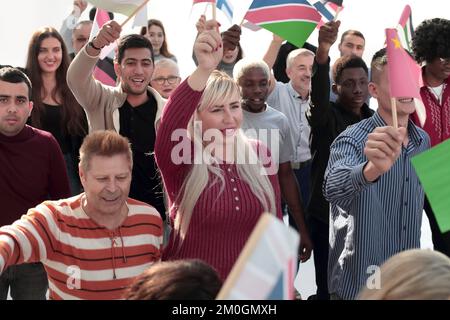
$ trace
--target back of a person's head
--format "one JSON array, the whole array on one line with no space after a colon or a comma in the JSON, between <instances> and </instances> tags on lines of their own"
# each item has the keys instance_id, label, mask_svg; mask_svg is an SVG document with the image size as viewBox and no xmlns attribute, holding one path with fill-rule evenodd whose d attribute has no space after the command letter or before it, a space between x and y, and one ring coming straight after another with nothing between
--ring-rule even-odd
<instances>
[{"instance_id":1,"label":"back of a person's head","mask_svg":"<svg viewBox=\"0 0 450 320\"><path fill-rule=\"evenodd\" d=\"M149 49L151 53L152 62L154 59L153 49L151 43L147 38L141 35L135 34L130 34L120 38L118 46L117 61L120 65L127 49L136 48L142 48Z\"/></svg>"},{"instance_id":2,"label":"back of a person's head","mask_svg":"<svg viewBox=\"0 0 450 320\"><path fill-rule=\"evenodd\" d=\"M160 262L153 265L141 275L137 277L125 295L125 299L130 300L213 300L217 295L222 285L222 283L217 273L212 267L200 260L194 259L184 260Z\"/></svg>"},{"instance_id":3,"label":"back of a person's head","mask_svg":"<svg viewBox=\"0 0 450 320\"><path fill-rule=\"evenodd\" d=\"M380 273L380 287L375 289L365 288L360 294L358 299L363 300L445 300L450 299L450 258L436 251L415 249L402 252L390 258L381 266Z\"/></svg>"}]
</instances>

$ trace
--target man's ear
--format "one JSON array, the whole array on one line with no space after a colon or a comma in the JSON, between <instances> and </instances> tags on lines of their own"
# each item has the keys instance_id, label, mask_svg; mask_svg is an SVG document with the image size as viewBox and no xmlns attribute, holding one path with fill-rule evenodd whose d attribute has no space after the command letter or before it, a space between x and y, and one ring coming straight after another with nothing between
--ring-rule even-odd
<instances>
[{"instance_id":1,"label":"man's ear","mask_svg":"<svg viewBox=\"0 0 450 320\"><path fill-rule=\"evenodd\" d=\"M286 67L285 72L289 79L291 79L291 68Z\"/></svg>"},{"instance_id":2,"label":"man's ear","mask_svg":"<svg viewBox=\"0 0 450 320\"><path fill-rule=\"evenodd\" d=\"M27 116L30 116L33 109L34 104L33 103L31 100L29 103L29 115Z\"/></svg>"},{"instance_id":3,"label":"man's ear","mask_svg":"<svg viewBox=\"0 0 450 320\"><path fill-rule=\"evenodd\" d=\"M117 76L117 78L120 78L121 76L121 67L119 63L118 64L117 60L114 60L114 69L115 73Z\"/></svg>"},{"instance_id":4,"label":"man's ear","mask_svg":"<svg viewBox=\"0 0 450 320\"><path fill-rule=\"evenodd\" d=\"M78 165L80 181L82 184L84 188L84 183L86 179L85 173L83 168L79 163Z\"/></svg>"},{"instance_id":5,"label":"man's ear","mask_svg":"<svg viewBox=\"0 0 450 320\"><path fill-rule=\"evenodd\" d=\"M335 83L333 83L331 88L333 93L336 95L338 95L338 91L337 84Z\"/></svg>"},{"instance_id":6,"label":"man's ear","mask_svg":"<svg viewBox=\"0 0 450 320\"><path fill-rule=\"evenodd\" d=\"M369 82L368 87L369 92L370 96L376 99L378 98L378 91L377 84L376 84L373 82Z\"/></svg>"}]
</instances>

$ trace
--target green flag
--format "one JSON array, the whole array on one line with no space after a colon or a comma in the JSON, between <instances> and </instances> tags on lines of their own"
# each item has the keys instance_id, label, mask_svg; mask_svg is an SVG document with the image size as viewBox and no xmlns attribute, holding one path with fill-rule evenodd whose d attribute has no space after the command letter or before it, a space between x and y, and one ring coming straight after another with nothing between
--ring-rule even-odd
<instances>
[{"instance_id":1,"label":"green flag","mask_svg":"<svg viewBox=\"0 0 450 320\"><path fill-rule=\"evenodd\" d=\"M441 232L445 233L450 231L450 140L448 140L417 156L412 159L412 163L421 182L432 208Z\"/></svg>"}]
</instances>

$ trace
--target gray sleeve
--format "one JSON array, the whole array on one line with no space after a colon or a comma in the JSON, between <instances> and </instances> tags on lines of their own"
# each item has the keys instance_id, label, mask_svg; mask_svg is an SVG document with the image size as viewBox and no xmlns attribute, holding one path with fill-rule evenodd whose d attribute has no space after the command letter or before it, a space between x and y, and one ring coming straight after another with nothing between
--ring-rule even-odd
<instances>
[{"instance_id":1,"label":"gray sleeve","mask_svg":"<svg viewBox=\"0 0 450 320\"><path fill-rule=\"evenodd\" d=\"M285 115L282 119L282 124L280 134L281 139L280 146L280 150L279 163L291 162L293 159L293 155L294 149L292 141L290 129L288 121Z\"/></svg>"}]
</instances>

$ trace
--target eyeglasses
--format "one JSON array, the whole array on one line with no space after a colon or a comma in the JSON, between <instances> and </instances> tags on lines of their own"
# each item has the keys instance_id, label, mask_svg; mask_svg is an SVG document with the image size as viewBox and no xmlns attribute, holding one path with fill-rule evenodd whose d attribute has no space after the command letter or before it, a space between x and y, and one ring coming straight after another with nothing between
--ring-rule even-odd
<instances>
[{"instance_id":1,"label":"eyeglasses","mask_svg":"<svg viewBox=\"0 0 450 320\"><path fill-rule=\"evenodd\" d=\"M450 58L439 58L440 63L443 65L445 65L450 64Z\"/></svg>"},{"instance_id":2,"label":"eyeglasses","mask_svg":"<svg viewBox=\"0 0 450 320\"><path fill-rule=\"evenodd\" d=\"M153 81L160 85L163 85L166 80L168 83L169 84L174 84L181 78L177 76L170 76L166 78L162 77L153 79L151 80Z\"/></svg>"}]
</instances>

